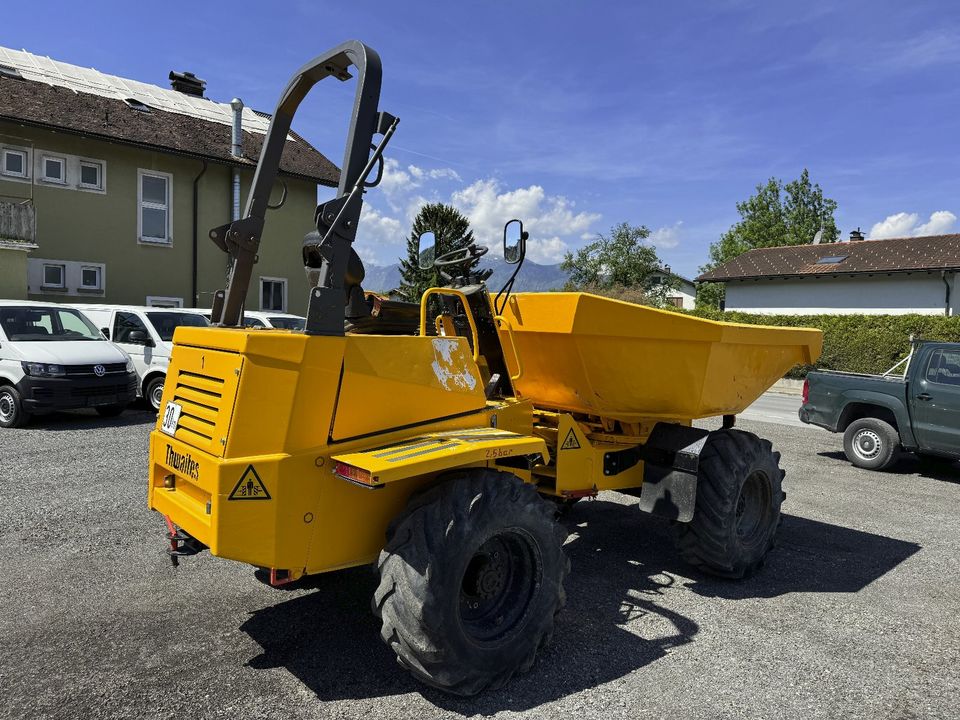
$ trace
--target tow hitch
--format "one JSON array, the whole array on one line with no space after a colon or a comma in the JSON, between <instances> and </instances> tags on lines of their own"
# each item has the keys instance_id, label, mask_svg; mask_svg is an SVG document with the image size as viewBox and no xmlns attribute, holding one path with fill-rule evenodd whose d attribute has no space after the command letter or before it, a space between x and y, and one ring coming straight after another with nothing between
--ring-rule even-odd
<instances>
[{"instance_id":1,"label":"tow hitch","mask_svg":"<svg viewBox=\"0 0 960 720\"><path fill-rule=\"evenodd\" d=\"M166 551L170 557L173 566L177 567L179 563L179 558L196 555L204 550L208 549L208 547L181 528L176 528L169 516L164 515L164 518L168 528L167 537L170 544Z\"/></svg>"}]
</instances>

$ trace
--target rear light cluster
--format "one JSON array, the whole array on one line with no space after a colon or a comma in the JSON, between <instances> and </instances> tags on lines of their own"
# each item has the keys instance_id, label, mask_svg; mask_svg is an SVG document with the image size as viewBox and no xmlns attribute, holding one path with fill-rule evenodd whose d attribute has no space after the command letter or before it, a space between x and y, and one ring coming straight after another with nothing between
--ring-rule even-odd
<instances>
[{"instance_id":1,"label":"rear light cluster","mask_svg":"<svg viewBox=\"0 0 960 720\"><path fill-rule=\"evenodd\" d=\"M802 403L807 405L809 398L809 379L804 379L802 390Z\"/></svg>"},{"instance_id":2,"label":"rear light cluster","mask_svg":"<svg viewBox=\"0 0 960 720\"><path fill-rule=\"evenodd\" d=\"M369 471L364 469L341 462L337 462L333 471L337 476L349 481L371 487L377 487L379 484Z\"/></svg>"}]
</instances>

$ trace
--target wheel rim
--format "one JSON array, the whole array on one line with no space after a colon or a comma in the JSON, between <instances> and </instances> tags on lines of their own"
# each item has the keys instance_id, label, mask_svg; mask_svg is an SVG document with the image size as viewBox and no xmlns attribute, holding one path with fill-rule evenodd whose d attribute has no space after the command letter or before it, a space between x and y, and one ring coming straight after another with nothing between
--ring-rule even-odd
<instances>
[{"instance_id":1,"label":"wheel rim","mask_svg":"<svg viewBox=\"0 0 960 720\"><path fill-rule=\"evenodd\" d=\"M758 470L750 474L742 485L736 506L736 528L738 537L743 545L748 547L756 544L763 538L769 515L771 494L769 481L765 473Z\"/></svg>"},{"instance_id":2,"label":"wheel rim","mask_svg":"<svg viewBox=\"0 0 960 720\"><path fill-rule=\"evenodd\" d=\"M462 578L459 599L459 612L462 627L468 637L478 644L500 642L522 628L542 579L542 565L539 548L533 538L521 530L508 530L490 538L478 549L469 562Z\"/></svg>"},{"instance_id":3,"label":"wheel rim","mask_svg":"<svg viewBox=\"0 0 960 720\"><path fill-rule=\"evenodd\" d=\"M163 391L163 384L159 383L151 387L149 398L151 405L155 410L159 410L162 399Z\"/></svg>"},{"instance_id":4,"label":"wheel rim","mask_svg":"<svg viewBox=\"0 0 960 720\"><path fill-rule=\"evenodd\" d=\"M13 419L16 412L16 409L13 398L8 392L0 393L0 420L7 422Z\"/></svg>"},{"instance_id":5,"label":"wheel rim","mask_svg":"<svg viewBox=\"0 0 960 720\"><path fill-rule=\"evenodd\" d=\"M853 439L852 447L856 456L862 460L868 461L876 458L881 453L883 444L879 434L872 430L868 429L862 429L856 433Z\"/></svg>"}]
</instances>

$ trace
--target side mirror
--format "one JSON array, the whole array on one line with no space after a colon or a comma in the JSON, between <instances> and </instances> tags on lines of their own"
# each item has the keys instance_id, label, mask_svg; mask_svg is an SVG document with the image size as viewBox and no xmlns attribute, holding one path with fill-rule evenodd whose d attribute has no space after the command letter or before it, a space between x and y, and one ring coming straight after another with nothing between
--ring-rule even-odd
<instances>
[{"instance_id":1,"label":"side mirror","mask_svg":"<svg viewBox=\"0 0 960 720\"><path fill-rule=\"evenodd\" d=\"M105 328L100 328L100 330L104 337L109 340L110 338L110 332L109 328L103 327Z\"/></svg>"},{"instance_id":2,"label":"side mirror","mask_svg":"<svg viewBox=\"0 0 960 720\"><path fill-rule=\"evenodd\" d=\"M506 223L504 227L503 244L503 253L505 262L509 264L517 264L522 260L525 254L525 244L528 234L523 229L522 221L518 219L513 219Z\"/></svg>"},{"instance_id":3,"label":"side mirror","mask_svg":"<svg viewBox=\"0 0 960 720\"><path fill-rule=\"evenodd\" d=\"M151 340L146 332L141 330L132 330L128 335L127 342L134 344L138 344L150 347L154 345L153 341Z\"/></svg>"},{"instance_id":4,"label":"side mirror","mask_svg":"<svg viewBox=\"0 0 960 720\"><path fill-rule=\"evenodd\" d=\"M436 240L434 232L430 231L425 231L418 236L418 246L419 268L425 270L431 269L433 267L436 254Z\"/></svg>"}]
</instances>

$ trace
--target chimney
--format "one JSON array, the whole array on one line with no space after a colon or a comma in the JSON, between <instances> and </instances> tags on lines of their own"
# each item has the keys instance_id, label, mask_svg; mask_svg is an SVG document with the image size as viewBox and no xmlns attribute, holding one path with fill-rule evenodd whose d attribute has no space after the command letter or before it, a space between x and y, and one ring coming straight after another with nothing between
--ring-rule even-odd
<instances>
[{"instance_id":1,"label":"chimney","mask_svg":"<svg viewBox=\"0 0 960 720\"><path fill-rule=\"evenodd\" d=\"M203 98L206 84L205 80L198 78L191 72L182 72L170 71L169 78L173 90L192 96Z\"/></svg>"},{"instance_id":2,"label":"chimney","mask_svg":"<svg viewBox=\"0 0 960 720\"><path fill-rule=\"evenodd\" d=\"M859 227L855 230L851 231L849 239L850 243L851 242L863 241L865 238Z\"/></svg>"}]
</instances>

